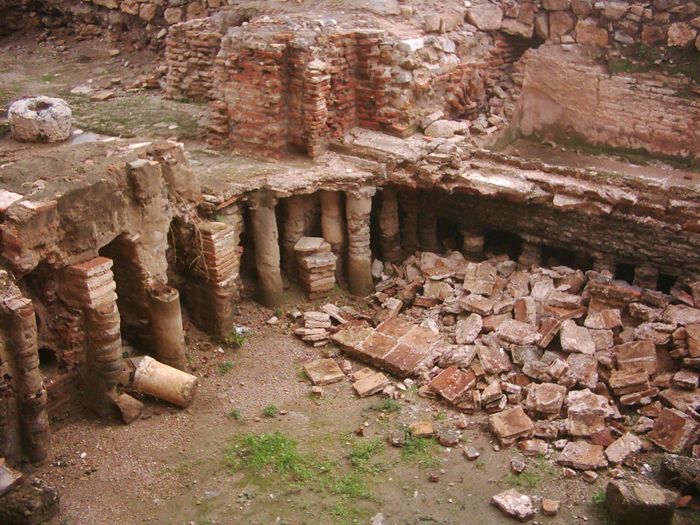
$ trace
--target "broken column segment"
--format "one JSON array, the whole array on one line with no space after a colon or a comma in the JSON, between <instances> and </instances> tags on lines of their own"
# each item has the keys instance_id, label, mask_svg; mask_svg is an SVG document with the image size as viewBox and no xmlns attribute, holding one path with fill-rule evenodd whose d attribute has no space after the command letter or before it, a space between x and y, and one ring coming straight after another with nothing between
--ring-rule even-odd
<instances>
[{"instance_id":1,"label":"broken column segment","mask_svg":"<svg viewBox=\"0 0 700 525\"><path fill-rule=\"evenodd\" d=\"M321 225L323 238L331 245L331 250L337 256L336 265L336 279L339 284L345 285L345 267L346 229L343 206L343 193L334 191L320 191L321 215Z\"/></svg>"},{"instance_id":2,"label":"broken column segment","mask_svg":"<svg viewBox=\"0 0 700 525\"><path fill-rule=\"evenodd\" d=\"M402 257L399 224L399 212L397 192L394 188L383 188L381 195L381 207L379 213L380 247L383 262L397 263L401 261Z\"/></svg>"},{"instance_id":3,"label":"broken column segment","mask_svg":"<svg viewBox=\"0 0 700 525\"><path fill-rule=\"evenodd\" d=\"M47 394L39 368L39 359L37 341L37 329L35 311L32 301L18 294L4 300L3 307L9 318L9 331L10 341L13 347L15 369L17 374L16 384L20 424L23 436L23 451L33 463L42 463L47 460L50 447L50 429L46 410L47 402Z\"/></svg>"},{"instance_id":4,"label":"broken column segment","mask_svg":"<svg viewBox=\"0 0 700 525\"><path fill-rule=\"evenodd\" d=\"M149 289L148 300L150 313L153 353L158 360L170 366L183 370L187 367L184 336L179 296L179 291L165 284L159 284Z\"/></svg>"},{"instance_id":5,"label":"broken column segment","mask_svg":"<svg viewBox=\"0 0 700 525\"><path fill-rule=\"evenodd\" d=\"M159 362L147 356L138 359L138 364L134 373L133 386L137 392L155 397L169 402L181 407L186 407L190 405L194 397L198 384L197 377Z\"/></svg>"},{"instance_id":6,"label":"broken column segment","mask_svg":"<svg viewBox=\"0 0 700 525\"><path fill-rule=\"evenodd\" d=\"M484 252L484 245L485 239L483 231L477 228L461 229L462 239L462 252L467 258L478 259L476 260L483 258Z\"/></svg>"},{"instance_id":7,"label":"broken column segment","mask_svg":"<svg viewBox=\"0 0 700 525\"><path fill-rule=\"evenodd\" d=\"M294 249L297 261L299 279L311 299L321 297L333 291L335 286L336 256L332 253L330 244L319 237L302 237L295 245Z\"/></svg>"},{"instance_id":8,"label":"broken column segment","mask_svg":"<svg viewBox=\"0 0 700 525\"><path fill-rule=\"evenodd\" d=\"M251 197L251 212L252 226L255 250L255 261L258 274L259 294L259 300L263 305L271 308L281 304L283 296L283 286L280 268L280 254L278 230L275 210L276 204L276 198L268 193L260 192Z\"/></svg>"},{"instance_id":9,"label":"broken column segment","mask_svg":"<svg viewBox=\"0 0 700 525\"><path fill-rule=\"evenodd\" d=\"M370 216L373 196L376 190L370 187L366 187L346 193L346 210L348 233L348 268L349 288L352 295L365 296L372 292L373 286L371 271L370 225Z\"/></svg>"},{"instance_id":10,"label":"broken column segment","mask_svg":"<svg viewBox=\"0 0 700 525\"><path fill-rule=\"evenodd\" d=\"M282 260L284 265L284 269L290 279L295 280L297 272L295 257L295 245L304 235L306 216L309 206L310 200L308 195L294 195L286 199L286 204L282 242Z\"/></svg>"}]
</instances>

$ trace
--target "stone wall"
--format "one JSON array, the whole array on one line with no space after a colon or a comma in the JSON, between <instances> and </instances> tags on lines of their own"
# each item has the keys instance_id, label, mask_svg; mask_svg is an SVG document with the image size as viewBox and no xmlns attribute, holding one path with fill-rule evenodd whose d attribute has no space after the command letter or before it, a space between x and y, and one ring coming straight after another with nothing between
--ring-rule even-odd
<instances>
[{"instance_id":1,"label":"stone wall","mask_svg":"<svg viewBox=\"0 0 700 525\"><path fill-rule=\"evenodd\" d=\"M625 46L642 43L646 45L686 48L695 47L699 49L698 29L700 25L700 8L695 1L679 0L656 0L652 2L631 2L619 0L596 1L590 0L539 0L512 2L503 0L497 3L482 2L468 9L467 19L481 30L499 30L509 34L561 43L577 43L602 47L614 44Z\"/></svg>"},{"instance_id":2,"label":"stone wall","mask_svg":"<svg viewBox=\"0 0 700 525\"><path fill-rule=\"evenodd\" d=\"M658 71L610 74L606 67L584 56L563 52L556 47L545 46L530 53L526 57L518 128L526 137L535 134L552 140L589 143L595 146L619 148L626 150L642 150L648 154L697 159L700 155L700 131L697 124L700 120L700 100L697 96L695 83L683 76L671 76Z\"/></svg>"},{"instance_id":3,"label":"stone wall","mask_svg":"<svg viewBox=\"0 0 700 525\"><path fill-rule=\"evenodd\" d=\"M380 30L370 29L353 30L331 29L288 32L276 25L253 23L230 29L222 39L221 48L213 67L214 86L207 96L212 99L211 142L219 146L228 145L240 150L279 156L289 147L315 155L329 141L340 136L356 125L402 136L411 135L419 129L422 118L437 111L460 111L472 101L461 87L465 75L478 77L485 105L487 78L500 74L500 67L508 60L512 64L515 47L503 40L503 45L494 45L491 36L460 29L400 40ZM188 51L187 35L199 38L199 22L174 27L167 42L170 72L168 92L170 96L201 97L202 87L210 84L211 75L200 52ZM196 82L178 82L177 73L190 70Z\"/></svg>"}]
</instances>

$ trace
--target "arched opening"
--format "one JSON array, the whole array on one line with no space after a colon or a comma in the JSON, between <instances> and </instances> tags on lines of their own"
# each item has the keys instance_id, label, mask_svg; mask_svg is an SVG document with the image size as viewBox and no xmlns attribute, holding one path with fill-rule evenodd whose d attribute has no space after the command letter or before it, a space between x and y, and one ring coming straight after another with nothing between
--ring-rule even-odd
<instances>
[{"instance_id":1,"label":"arched opening","mask_svg":"<svg viewBox=\"0 0 700 525\"><path fill-rule=\"evenodd\" d=\"M621 280L627 282L628 284L632 284L634 280L635 270L635 266L631 264L625 263L616 263L614 277L617 280Z\"/></svg>"},{"instance_id":2,"label":"arched opening","mask_svg":"<svg viewBox=\"0 0 700 525\"><path fill-rule=\"evenodd\" d=\"M38 349L39 361L39 367L44 377L55 375L59 371L60 363L57 352L54 349L46 347L41 347Z\"/></svg>"},{"instance_id":3,"label":"arched opening","mask_svg":"<svg viewBox=\"0 0 700 525\"><path fill-rule=\"evenodd\" d=\"M663 273L659 273L657 283L656 289L662 293L669 294L676 283L678 279L678 277L674 275Z\"/></svg>"},{"instance_id":4,"label":"arched opening","mask_svg":"<svg viewBox=\"0 0 700 525\"><path fill-rule=\"evenodd\" d=\"M522 252L522 239L517 235L513 233L500 230L486 230L484 234L484 253L488 256L500 255L505 254L512 260L517 260L520 256Z\"/></svg>"}]
</instances>

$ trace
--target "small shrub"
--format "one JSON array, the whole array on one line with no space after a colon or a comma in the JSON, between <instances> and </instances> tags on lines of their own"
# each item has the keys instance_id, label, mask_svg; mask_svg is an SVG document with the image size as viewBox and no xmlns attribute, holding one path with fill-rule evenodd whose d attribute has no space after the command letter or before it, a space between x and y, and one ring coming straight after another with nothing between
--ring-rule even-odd
<instances>
[{"instance_id":1,"label":"small shrub","mask_svg":"<svg viewBox=\"0 0 700 525\"><path fill-rule=\"evenodd\" d=\"M238 332L234 329L225 336L222 341L223 344L231 348L242 348L245 343L246 339L246 334Z\"/></svg>"},{"instance_id":2,"label":"small shrub","mask_svg":"<svg viewBox=\"0 0 700 525\"><path fill-rule=\"evenodd\" d=\"M242 417L240 410L236 409L232 409L227 415L229 419L237 421L241 419Z\"/></svg>"},{"instance_id":3,"label":"small shrub","mask_svg":"<svg viewBox=\"0 0 700 525\"><path fill-rule=\"evenodd\" d=\"M401 408L400 404L395 400L390 398L387 398L382 401L370 407L372 411L389 413L398 412Z\"/></svg>"}]
</instances>

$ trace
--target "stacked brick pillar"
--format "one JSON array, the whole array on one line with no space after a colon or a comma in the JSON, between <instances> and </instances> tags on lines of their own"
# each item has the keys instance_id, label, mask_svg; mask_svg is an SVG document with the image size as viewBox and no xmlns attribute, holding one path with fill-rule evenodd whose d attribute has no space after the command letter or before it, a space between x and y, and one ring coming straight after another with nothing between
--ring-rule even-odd
<instances>
[{"instance_id":1,"label":"stacked brick pillar","mask_svg":"<svg viewBox=\"0 0 700 525\"><path fill-rule=\"evenodd\" d=\"M103 416L111 413L116 395L116 388L119 376L122 371L122 348L119 311L117 305L116 285L112 271L113 260L102 257L98 257L91 260L68 267L64 270L63 286L60 293L63 299L71 306L82 310L87 338L86 373L86 385L89 392L85 399L92 409Z\"/></svg>"}]
</instances>

